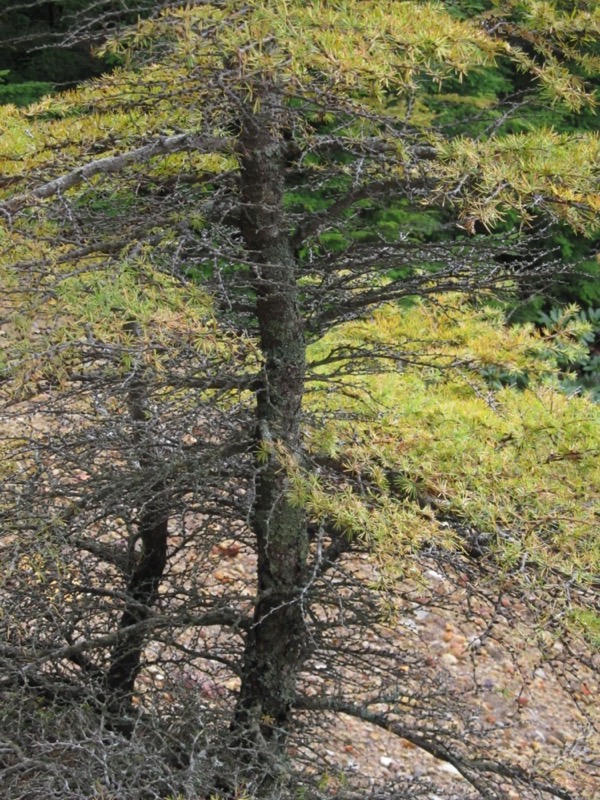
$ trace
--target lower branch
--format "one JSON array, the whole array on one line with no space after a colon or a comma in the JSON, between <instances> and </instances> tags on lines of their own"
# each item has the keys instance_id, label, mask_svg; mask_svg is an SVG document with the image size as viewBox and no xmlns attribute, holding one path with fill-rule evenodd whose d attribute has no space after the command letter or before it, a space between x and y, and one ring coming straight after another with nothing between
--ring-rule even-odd
<instances>
[{"instance_id":1,"label":"lower branch","mask_svg":"<svg viewBox=\"0 0 600 800\"><path fill-rule=\"evenodd\" d=\"M446 745L427 736L421 735L393 720L388 719L385 714L371 711L367 708L334 698L314 698L298 697L293 705L296 709L310 711L326 711L345 714L376 726L407 741L436 758L453 766L484 798L491 796L485 784L489 779L490 774L525 785L534 790L562 800L579 800L572 792L541 780L529 771L517 765L502 764L489 759L473 759L451 752Z\"/></svg>"}]
</instances>

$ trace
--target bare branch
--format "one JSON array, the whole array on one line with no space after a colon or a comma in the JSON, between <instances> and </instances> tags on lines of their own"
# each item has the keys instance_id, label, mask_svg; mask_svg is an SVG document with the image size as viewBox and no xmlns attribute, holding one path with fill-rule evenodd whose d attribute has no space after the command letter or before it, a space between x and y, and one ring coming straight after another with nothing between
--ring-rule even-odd
<instances>
[{"instance_id":1,"label":"bare branch","mask_svg":"<svg viewBox=\"0 0 600 800\"><path fill-rule=\"evenodd\" d=\"M132 164L148 161L153 157L190 150L201 152L227 152L231 147L231 140L215 137L199 136L195 134L179 134L171 137L161 137L136 149L114 156L110 156L90 162L38 187L30 192L17 195L0 204L0 211L10 218L11 214L26 206L31 205L37 200L43 200L64 192L96 176L117 173Z\"/></svg>"}]
</instances>

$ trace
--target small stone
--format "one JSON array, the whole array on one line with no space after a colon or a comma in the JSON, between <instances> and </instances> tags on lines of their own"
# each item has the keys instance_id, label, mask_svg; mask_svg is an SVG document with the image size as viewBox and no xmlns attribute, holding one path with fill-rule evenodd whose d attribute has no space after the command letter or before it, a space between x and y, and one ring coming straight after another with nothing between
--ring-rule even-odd
<instances>
[{"instance_id":1,"label":"small stone","mask_svg":"<svg viewBox=\"0 0 600 800\"><path fill-rule=\"evenodd\" d=\"M571 741L571 737L564 732L560 730L553 730L551 734L546 737L547 743L554 746L559 746L561 747Z\"/></svg>"},{"instance_id":2,"label":"small stone","mask_svg":"<svg viewBox=\"0 0 600 800\"><path fill-rule=\"evenodd\" d=\"M383 756L380 759L380 763L383 767L388 768L393 764L393 759L389 757Z\"/></svg>"},{"instance_id":3,"label":"small stone","mask_svg":"<svg viewBox=\"0 0 600 800\"><path fill-rule=\"evenodd\" d=\"M465 646L459 642L454 642L449 652L455 656L459 660L464 657L466 650Z\"/></svg>"},{"instance_id":4,"label":"small stone","mask_svg":"<svg viewBox=\"0 0 600 800\"><path fill-rule=\"evenodd\" d=\"M541 743L538 741L532 741L530 745L531 749L532 749L536 752L540 751L542 747Z\"/></svg>"},{"instance_id":5,"label":"small stone","mask_svg":"<svg viewBox=\"0 0 600 800\"><path fill-rule=\"evenodd\" d=\"M449 774L456 775L460 775L459 770L455 768L452 764L447 763L443 763L439 765L438 769Z\"/></svg>"},{"instance_id":6,"label":"small stone","mask_svg":"<svg viewBox=\"0 0 600 800\"><path fill-rule=\"evenodd\" d=\"M400 621L401 626L410 630L414 632L418 632L418 627L416 623L413 619L409 618L405 618Z\"/></svg>"},{"instance_id":7,"label":"small stone","mask_svg":"<svg viewBox=\"0 0 600 800\"><path fill-rule=\"evenodd\" d=\"M544 732L538 729L534 729L526 732L526 738L532 742L545 743L546 739Z\"/></svg>"},{"instance_id":8,"label":"small stone","mask_svg":"<svg viewBox=\"0 0 600 800\"><path fill-rule=\"evenodd\" d=\"M225 557L230 558L235 558L239 553L241 548L241 544L237 541L232 539L227 539L218 543L217 547L219 554Z\"/></svg>"},{"instance_id":9,"label":"small stone","mask_svg":"<svg viewBox=\"0 0 600 800\"><path fill-rule=\"evenodd\" d=\"M444 653L440 659L444 666L449 667L455 667L458 663L458 658L454 654L450 653Z\"/></svg>"}]
</instances>

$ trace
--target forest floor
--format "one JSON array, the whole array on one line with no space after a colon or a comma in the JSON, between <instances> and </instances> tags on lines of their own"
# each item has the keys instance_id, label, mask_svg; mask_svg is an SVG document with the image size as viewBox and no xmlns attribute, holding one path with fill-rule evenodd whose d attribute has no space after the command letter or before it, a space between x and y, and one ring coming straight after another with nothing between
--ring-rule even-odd
<instances>
[{"instance_id":1,"label":"forest floor","mask_svg":"<svg viewBox=\"0 0 600 800\"><path fill-rule=\"evenodd\" d=\"M396 673L407 672L407 724L414 713L411 697L428 670L455 703L456 697L485 732L479 753L487 750L526 770L533 768L568 788L577 800L598 800L600 782L600 655L576 650L582 644L565 642L554 636L550 612L545 630L534 621L526 602L508 594L498 599L497 606L473 603L471 591L451 576L432 568L424 571L429 585L424 597L408 603L399 584L397 614L384 626L363 627L359 633L365 653L397 652ZM465 800L473 796L472 789L453 765L431 756L412 743L353 717L327 715L326 736L316 737L311 759L318 762L325 787L334 798L345 785L362 787L364 799L383 785L405 791L414 785L416 796L437 800ZM163 589L166 595L180 584L184 591L237 596L239 608L250 607L255 590L256 560L249 547L234 540L220 540L216 531L214 545L196 571L192 555L195 544L192 530L191 547L175 547ZM374 685L369 659L345 663L334 676L330 663L316 655L303 676L301 688L307 697L328 696L340 675L351 687ZM208 703L230 705L240 682L224 669L193 678ZM182 631L182 641L208 653L224 648L225 653L239 652L240 639L225 641L222 630L215 628ZM147 650L148 664L142 676L140 690L167 691L171 679L161 665L161 648L151 644ZM366 586L373 578L373 564L367 555L347 556L342 568L353 580ZM302 767L306 739L292 742L292 753ZM521 800L518 789L506 788L507 800ZM43 428L45 420L31 417L28 424ZM424 784L432 784L426 795L419 790ZM415 703L426 703L417 693Z\"/></svg>"},{"instance_id":2,"label":"forest floor","mask_svg":"<svg viewBox=\"0 0 600 800\"><path fill-rule=\"evenodd\" d=\"M483 623L486 611L466 602L466 590L432 568L428 574L432 595L441 601L412 605L385 629L384 637L378 629L363 631L365 652L397 647L399 670L411 668L402 664L407 648L419 651L420 660L447 685L448 696L463 698L464 706L486 731L481 749L523 769L536 771L568 788L578 800L597 800L600 783L600 706L597 701L599 694L600 654L589 655L587 666L582 666L568 644L536 627L524 602L504 595L493 613L493 624ZM318 748L325 785L334 798L345 785L363 787L363 799L385 784L387 789L409 791L414 785L416 796L437 800L464 800L477 795L453 765L433 757L408 741L354 717L329 715L326 745ZM228 542L214 551L216 583L239 581L248 591L255 560L247 551L228 548ZM303 689L306 695L320 696L333 686L328 664L315 662L306 674ZM365 582L372 578L373 568L367 556L353 556L344 568ZM351 678L352 685L369 684L374 678L367 666L361 675L359 666ZM520 800L519 789L506 785L506 798ZM228 687L233 690L238 686L235 678ZM544 652L537 644L545 639ZM422 795L422 785L431 787Z\"/></svg>"}]
</instances>

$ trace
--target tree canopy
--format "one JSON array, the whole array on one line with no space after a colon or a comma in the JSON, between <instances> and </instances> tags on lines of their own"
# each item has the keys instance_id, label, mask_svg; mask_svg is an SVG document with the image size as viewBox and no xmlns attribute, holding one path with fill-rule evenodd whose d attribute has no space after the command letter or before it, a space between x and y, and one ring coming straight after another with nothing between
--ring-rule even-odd
<instances>
[{"instance_id":1,"label":"tree canopy","mask_svg":"<svg viewBox=\"0 0 600 800\"><path fill-rule=\"evenodd\" d=\"M549 320L546 329L504 326L498 295L523 294L562 267L541 247L549 220L591 237L598 230L600 139L590 125L575 134L533 124L515 132L508 120L529 102L561 105L575 115L591 113L600 12L594 3L491 3L471 14L466 4L344 0L230 0L169 8L108 41L103 50L120 64L111 73L22 109L5 105L0 126L0 265L2 271L3 519L5 562L1 689L6 707L19 706L19 730L8 735L5 774L15 797L324 797L330 793L313 728L342 713L378 726L451 765L464 780L462 797L589 797L584 746L550 769L548 761L505 756L497 729L478 712L476 676L469 706L414 630L398 640L398 621L444 604L457 610L470 632L474 676L487 640L522 635L555 671L574 713L580 700L571 686L596 686L598 617L593 603L600 572L597 530L600 411L590 398L561 392L560 370L581 358L592 325L573 307ZM431 101L435 87L504 70L519 70L527 84L518 98L496 96L448 122ZM394 797L431 797L436 786L415 783L381 789ZM253 571L244 577L214 567L214 559L242 555ZM596 719L590 711L571 722L592 748ZM328 678L316 693L311 679L326 664ZM357 789L336 784L337 797L354 797ZM49 770L38 763L44 748L53 755Z\"/></svg>"}]
</instances>

